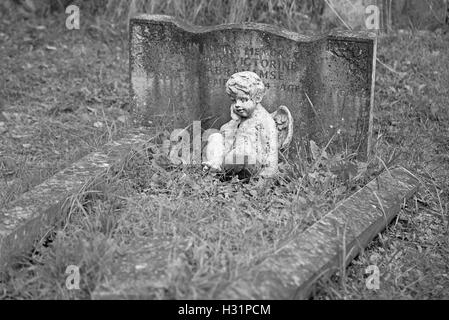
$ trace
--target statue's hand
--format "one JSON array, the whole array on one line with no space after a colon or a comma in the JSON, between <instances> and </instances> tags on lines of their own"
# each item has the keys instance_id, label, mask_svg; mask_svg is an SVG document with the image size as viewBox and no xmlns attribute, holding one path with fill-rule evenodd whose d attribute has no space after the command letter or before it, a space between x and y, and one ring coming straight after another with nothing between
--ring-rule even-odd
<instances>
[{"instance_id":1,"label":"statue's hand","mask_svg":"<svg viewBox=\"0 0 449 320\"><path fill-rule=\"evenodd\" d=\"M218 172L222 171L222 170L221 166L214 164L209 161L207 161L202 163L203 168L203 172L210 172L215 173L213 172Z\"/></svg>"}]
</instances>

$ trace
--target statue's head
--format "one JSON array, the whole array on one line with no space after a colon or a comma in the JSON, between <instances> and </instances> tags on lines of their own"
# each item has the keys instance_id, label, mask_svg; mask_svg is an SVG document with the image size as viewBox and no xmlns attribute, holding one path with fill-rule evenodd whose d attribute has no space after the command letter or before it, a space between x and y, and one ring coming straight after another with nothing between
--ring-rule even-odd
<instances>
[{"instance_id":1,"label":"statue's head","mask_svg":"<svg viewBox=\"0 0 449 320\"><path fill-rule=\"evenodd\" d=\"M245 71L233 74L226 84L226 91L233 101L231 109L234 113L243 118L250 118L256 107L263 99L265 92L265 86L260 78L255 72Z\"/></svg>"}]
</instances>

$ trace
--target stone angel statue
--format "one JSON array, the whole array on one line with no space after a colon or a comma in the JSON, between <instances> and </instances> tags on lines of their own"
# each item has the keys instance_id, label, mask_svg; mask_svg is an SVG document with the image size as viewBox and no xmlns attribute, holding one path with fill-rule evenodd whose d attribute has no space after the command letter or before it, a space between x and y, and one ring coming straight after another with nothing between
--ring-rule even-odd
<instances>
[{"instance_id":1,"label":"stone angel statue","mask_svg":"<svg viewBox=\"0 0 449 320\"><path fill-rule=\"evenodd\" d=\"M245 169L255 175L266 177L273 177L278 172L278 152L287 149L293 134L293 119L287 107L281 105L272 115L260 104L265 93L265 86L258 75L249 71L233 74L226 84L226 91L232 100L231 109L231 120L222 126L219 133L214 133L209 136L205 150L205 156L203 163L203 169L207 171L230 171L237 173Z\"/></svg>"}]
</instances>

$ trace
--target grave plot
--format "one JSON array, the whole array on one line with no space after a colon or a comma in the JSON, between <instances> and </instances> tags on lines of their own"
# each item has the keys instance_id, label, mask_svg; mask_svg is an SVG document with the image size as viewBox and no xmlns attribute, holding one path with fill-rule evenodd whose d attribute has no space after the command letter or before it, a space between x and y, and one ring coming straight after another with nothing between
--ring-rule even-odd
<instances>
[{"instance_id":1,"label":"grave plot","mask_svg":"<svg viewBox=\"0 0 449 320\"><path fill-rule=\"evenodd\" d=\"M239 68L248 68L262 76L271 90L263 104L271 109L283 103L292 109L295 122L295 137L289 164L282 167L281 177L270 182L221 180L204 175L194 168L174 169L165 161L167 156L153 151L148 145L149 135L139 140L138 153L129 153L136 141L128 143L127 151L112 159L104 152L108 170L91 170L99 176L93 183L94 188L80 188L87 180L73 188L70 206L57 211L50 230L42 208L24 218L37 218L39 227L28 243L28 252L34 239L49 235L48 241L55 244L50 250L41 245L34 253L45 264L57 260L59 268L78 263L86 276L83 281L85 297L101 298L120 297L143 298L283 298L306 297L310 286L321 275L332 271L341 253L345 264L379 232L387 225L403 201L416 190L416 180L403 169L388 170L365 186L372 177L363 161L370 153L376 40L369 35L337 34L319 38L309 38L267 26L250 25L203 28L190 27L170 18L158 16L145 16L132 20L130 67L131 95L136 126L149 125L158 131L189 127L192 121L201 121L202 130L227 122L229 102L224 94L223 79ZM3 232L1 259L7 265L11 252L22 253L24 248L15 245L28 219L19 220L15 225ZM77 240L81 233L94 240L93 247ZM57 204L65 203L68 194L60 194ZM255 274L259 272L268 275L263 283ZM310 148L310 140L317 141L318 146ZM61 176L72 176L70 169ZM2 215L8 217L10 210Z\"/></svg>"},{"instance_id":2,"label":"grave plot","mask_svg":"<svg viewBox=\"0 0 449 320\"><path fill-rule=\"evenodd\" d=\"M329 218L349 222L346 234L348 246L355 246L354 254L389 221L400 205L399 198L413 192L405 172L392 171L393 180L386 174L379 180L373 182L368 190L361 189L365 179L348 182L323 169L314 172L322 177L305 176L293 168L285 169L281 177L269 183L260 184L257 180L243 181L234 180L222 181L219 177L205 176L200 169L173 168L152 153L151 148L130 154L127 162L106 174L99 176L95 184L72 197L59 226L50 232L49 243L37 247L32 260L63 271L69 265L79 266L82 277L80 286L83 290L66 292L66 297L105 299L115 298L176 299L225 298L291 298L297 284L286 285L286 279L298 277L305 298L309 283L317 274L310 269L316 267L319 274L327 268L332 272L332 262L341 250L345 222L327 231ZM352 194L356 196L350 205L338 205L339 201ZM354 243L353 235L366 229L370 230ZM336 206L340 207L332 218L328 215ZM313 248L322 241L317 253ZM256 277L261 271L264 281ZM66 276L62 271L58 278L62 279ZM304 256L303 248L311 250ZM369 192L374 184L374 193ZM334 263L334 268L339 266L339 262Z\"/></svg>"},{"instance_id":3,"label":"grave plot","mask_svg":"<svg viewBox=\"0 0 449 320\"><path fill-rule=\"evenodd\" d=\"M341 252L347 257L347 263L379 232L391 221L401 204L400 199L408 197L416 190L416 181L403 170L395 170L384 174L364 188L356 186L351 190L345 190L345 183L336 176L326 175L324 170L318 173L323 176L321 182L293 171L284 172L282 177L261 185L256 181L221 181L218 177L204 176L200 170L166 170L138 159L130 165L122 178L142 191L137 195L130 195L120 211L116 229L111 234L112 242L123 248L103 271L104 277L91 296L96 299L223 299L276 299L307 298L315 280L340 268ZM106 208L105 201L99 201L94 208ZM349 199L337 205L338 201L357 190ZM106 214L100 211L92 215L97 217ZM87 212L96 211L90 207Z\"/></svg>"},{"instance_id":4,"label":"grave plot","mask_svg":"<svg viewBox=\"0 0 449 320\"><path fill-rule=\"evenodd\" d=\"M319 172L320 178L305 177L297 168L285 168L281 177L272 181L264 182L252 179L247 181L238 179L224 180L218 176L205 175L201 169L170 169L141 155L133 158L118 181L105 189L117 189L117 185L131 185L135 193L130 193L119 213L118 225L111 238L123 247L123 255L117 255L111 264L104 279L93 294L94 298L156 298L160 299L175 298L216 298L218 293L231 283L238 282L244 271L251 270L272 255L287 242L318 221L350 192L338 177L323 170ZM104 201L98 201L94 208L85 209L90 212L107 207ZM100 211L92 215L97 216L106 214Z\"/></svg>"}]
</instances>

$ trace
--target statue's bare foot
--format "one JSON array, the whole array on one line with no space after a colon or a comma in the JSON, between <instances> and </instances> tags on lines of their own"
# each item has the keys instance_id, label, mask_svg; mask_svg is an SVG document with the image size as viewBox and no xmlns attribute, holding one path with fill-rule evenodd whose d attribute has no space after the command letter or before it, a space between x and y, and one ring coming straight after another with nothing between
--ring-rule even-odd
<instances>
[{"instance_id":1,"label":"statue's bare foot","mask_svg":"<svg viewBox=\"0 0 449 320\"><path fill-rule=\"evenodd\" d=\"M205 172L209 172L213 173L222 171L222 170L221 166L213 164L214 163L208 162L204 162L202 163L203 167L203 171Z\"/></svg>"}]
</instances>

